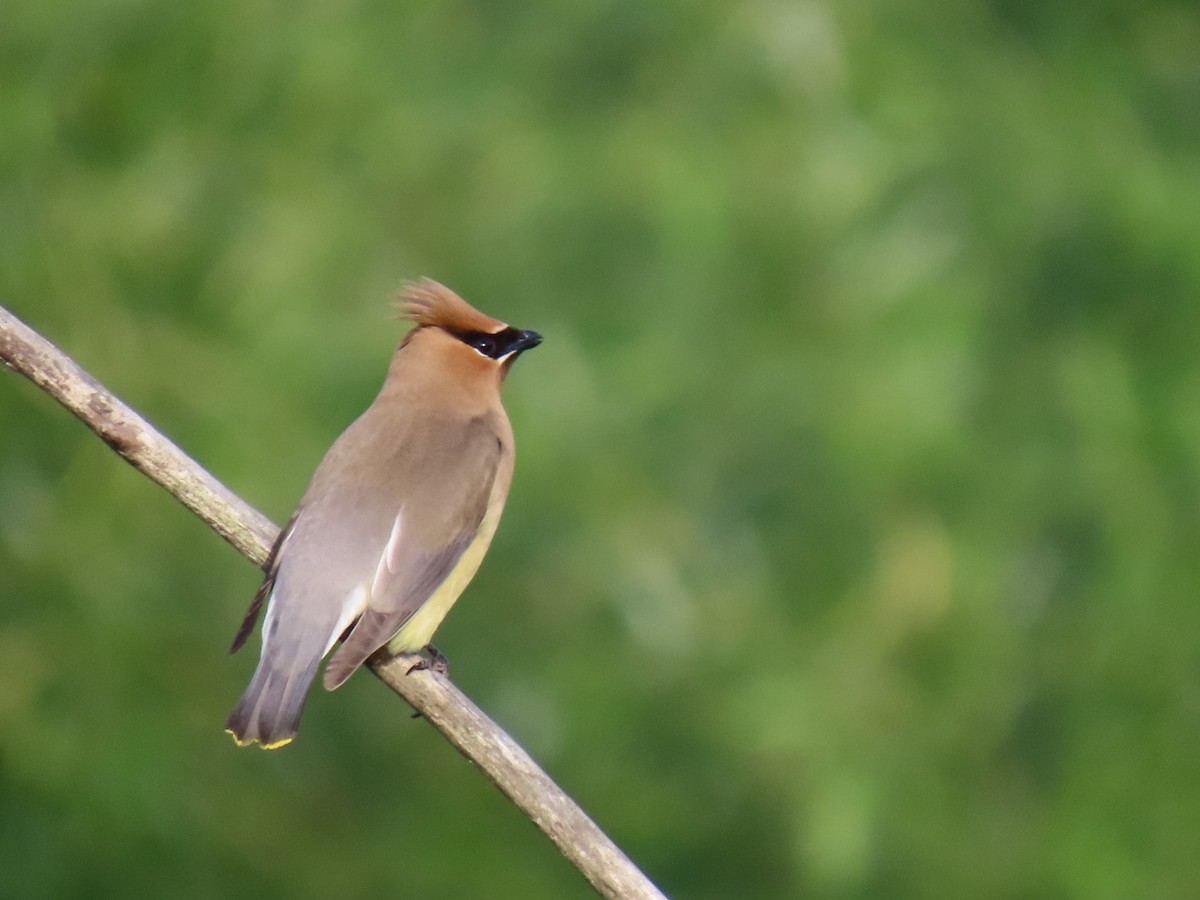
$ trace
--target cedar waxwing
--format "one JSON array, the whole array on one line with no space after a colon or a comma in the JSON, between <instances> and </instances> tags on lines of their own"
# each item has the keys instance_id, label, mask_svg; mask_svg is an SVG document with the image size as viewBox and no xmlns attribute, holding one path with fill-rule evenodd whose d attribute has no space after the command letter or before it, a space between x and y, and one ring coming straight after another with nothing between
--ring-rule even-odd
<instances>
[{"instance_id":1,"label":"cedar waxwing","mask_svg":"<svg viewBox=\"0 0 1200 900\"><path fill-rule=\"evenodd\" d=\"M437 627L477 571L496 530L510 486L514 461L513 433L500 397L501 385L517 356L542 342L537 332L520 330L480 313L443 285L426 279L408 286L398 305L402 316L417 323L398 346L382 388L372 405L338 438L319 465L295 513L277 539L267 563L265 579L234 642L234 652L245 642L267 597L260 660L251 681L225 726L241 746L257 741L267 750L283 746L296 735L307 692L321 661L344 634L346 638L324 671L324 688L334 690L385 644L391 653L415 652L427 647Z\"/></svg>"}]
</instances>

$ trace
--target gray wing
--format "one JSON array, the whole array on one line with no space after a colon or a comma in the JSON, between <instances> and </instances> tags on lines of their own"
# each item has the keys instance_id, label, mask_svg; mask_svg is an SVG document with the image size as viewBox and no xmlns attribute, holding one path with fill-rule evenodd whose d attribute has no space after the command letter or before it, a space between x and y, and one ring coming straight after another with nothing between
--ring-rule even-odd
<instances>
[{"instance_id":1,"label":"gray wing","mask_svg":"<svg viewBox=\"0 0 1200 900\"><path fill-rule=\"evenodd\" d=\"M265 576L233 641L230 652L235 653L243 646L257 622L264 602L271 594L280 568L282 547L295 526L298 515L297 511L279 533L274 543L264 566Z\"/></svg>"},{"instance_id":2,"label":"gray wing","mask_svg":"<svg viewBox=\"0 0 1200 900\"><path fill-rule=\"evenodd\" d=\"M416 470L426 474L419 482L405 484L392 532L379 557L368 607L325 669L324 684L329 691L339 686L371 655L390 640L421 607L453 571L476 536L491 502L504 502L511 473L511 459L495 431L483 420L476 420L451 444L431 440L425 459L413 460Z\"/></svg>"}]
</instances>

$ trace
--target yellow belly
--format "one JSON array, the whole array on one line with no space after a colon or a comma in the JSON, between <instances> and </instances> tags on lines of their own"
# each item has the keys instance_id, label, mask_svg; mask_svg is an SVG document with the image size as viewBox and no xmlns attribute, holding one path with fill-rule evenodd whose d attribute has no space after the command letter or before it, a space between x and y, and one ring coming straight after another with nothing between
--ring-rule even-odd
<instances>
[{"instance_id":1,"label":"yellow belly","mask_svg":"<svg viewBox=\"0 0 1200 900\"><path fill-rule=\"evenodd\" d=\"M449 611L477 572L495 534L504 504L492 502L480 523L479 531L460 559L457 565L430 597L407 621L387 645L391 653L414 653L426 647Z\"/></svg>"}]
</instances>

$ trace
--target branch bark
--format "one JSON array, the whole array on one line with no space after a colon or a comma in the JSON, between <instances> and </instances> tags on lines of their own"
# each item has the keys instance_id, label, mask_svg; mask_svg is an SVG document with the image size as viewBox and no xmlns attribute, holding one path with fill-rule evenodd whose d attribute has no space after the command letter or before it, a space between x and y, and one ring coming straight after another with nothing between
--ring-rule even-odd
<instances>
[{"instance_id":1,"label":"branch bark","mask_svg":"<svg viewBox=\"0 0 1200 900\"><path fill-rule=\"evenodd\" d=\"M376 675L442 733L462 754L481 769L556 845L602 896L610 898L664 898L658 889L507 733L492 721L445 676L427 669L408 672L414 657L400 656L387 659L373 658L368 664ZM38 385L74 414L128 462L172 494L261 569L279 529L233 493L51 343L0 306L0 360Z\"/></svg>"}]
</instances>

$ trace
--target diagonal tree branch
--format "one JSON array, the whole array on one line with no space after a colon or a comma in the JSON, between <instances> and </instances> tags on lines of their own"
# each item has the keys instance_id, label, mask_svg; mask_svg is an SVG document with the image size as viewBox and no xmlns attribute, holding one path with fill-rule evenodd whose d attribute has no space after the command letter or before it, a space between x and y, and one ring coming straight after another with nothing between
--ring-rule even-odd
<instances>
[{"instance_id":1,"label":"diagonal tree branch","mask_svg":"<svg viewBox=\"0 0 1200 900\"><path fill-rule=\"evenodd\" d=\"M469 760L479 767L552 841L603 897L614 898L664 898L661 893L579 807L541 770L529 755L444 676L428 669L408 672L414 657L401 656L368 661L373 672L431 723ZM235 495L51 343L0 306L0 360L30 379L83 421L125 459L172 494L259 567L263 566L278 529L266 518Z\"/></svg>"}]
</instances>

